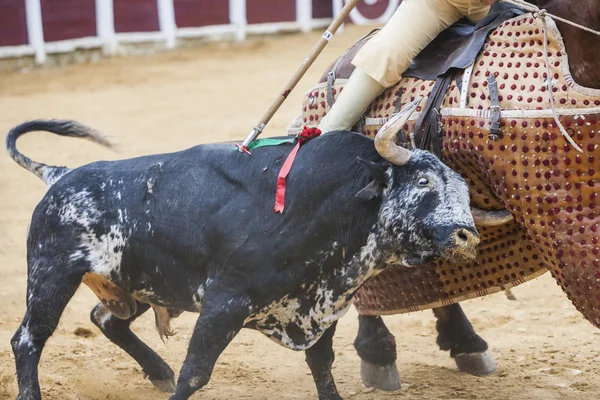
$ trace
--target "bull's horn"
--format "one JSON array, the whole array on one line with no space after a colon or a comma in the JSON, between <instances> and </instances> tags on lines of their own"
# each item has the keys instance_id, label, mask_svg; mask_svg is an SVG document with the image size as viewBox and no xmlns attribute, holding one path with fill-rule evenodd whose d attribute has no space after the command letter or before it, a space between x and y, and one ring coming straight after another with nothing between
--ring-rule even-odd
<instances>
[{"instance_id":1,"label":"bull's horn","mask_svg":"<svg viewBox=\"0 0 600 400\"><path fill-rule=\"evenodd\" d=\"M472 207L471 212L476 225L484 227L492 227L502 225L509 222L513 220L514 218L512 214L506 210L494 211L490 211L478 209Z\"/></svg>"},{"instance_id":2,"label":"bull's horn","mask_svg":"<svg viewBox=\"0 0 600 400\"><path fill-rule=\"evenodd\" d=\"M422 98L418 98L406 105L379 130L375 138L375 148L381 156L393 164L401 166L408 162L410 155L410 151L394 143L394 136L408 120L417 107Z\"/></svg>"}]
</instances>

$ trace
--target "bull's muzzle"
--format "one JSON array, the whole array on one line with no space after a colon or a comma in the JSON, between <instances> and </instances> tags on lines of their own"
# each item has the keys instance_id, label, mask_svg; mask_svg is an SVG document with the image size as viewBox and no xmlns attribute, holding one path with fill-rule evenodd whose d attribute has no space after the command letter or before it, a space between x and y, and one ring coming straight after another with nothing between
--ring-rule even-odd
<instances>
[{"instance_id":1,"label":"bull's muzzle","mask_svg":"<svg viewBox=\"0 0 600 400\"><path fill-rule=\"evenodd\" d=\"M477 256L478 250L478 246L481 240L477 231L472 228L464 227L460 227L453 231L450 236L450 247L449 249L451 258L458 258L467 261L473 260Z\"/></svg>"}]
</instances>

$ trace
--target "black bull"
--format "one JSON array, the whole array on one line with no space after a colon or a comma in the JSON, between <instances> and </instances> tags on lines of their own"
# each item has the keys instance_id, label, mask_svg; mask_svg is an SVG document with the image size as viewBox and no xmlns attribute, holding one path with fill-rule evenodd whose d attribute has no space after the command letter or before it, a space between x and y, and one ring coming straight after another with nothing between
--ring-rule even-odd
<instances>
[{"instance_id":1,"label":"black bull","mask_svg":"<svg viewBox=\"0 0 600 400\"><path fill-rule=\"evenodd\" d=\"M96 162L73 170L36 163L16 151L16 139L27 131L44 130L65 136L84 137L103 142L96 132L72 121L35 121L15 127L6 138L9 152L18 164L40 176L50 188L34 211L27 238L28 281L26 314L12 341L21 400L41 399L36 369L45 343L53 332L68 301L84 281L102 301L92 310L91 319L109 339L133 356L157 388L176 391L171 399L185 399L208 382L218 356L243 327L256 329L288 348L304 351L321 399L339 399L331 372L333 360L332 339L337 321L350 306L353 295L364 281L387 267L414 267L435 257L473 257L479 240L469 208L469 192L464 180L429 153L415 150L401 167L381 158L370 138L350 132L331 132L302 146L288 179L285 213L274 214L275 185L283 157L291 150L289 145L256 149L251 156L235 152L231 144L200 145L183 151L111 162ZM169 320L185 311L200 312L176 386L172 369L130 331L129 324L152 306L160 335L170 335Z\"/></svg>"}]
</instances>

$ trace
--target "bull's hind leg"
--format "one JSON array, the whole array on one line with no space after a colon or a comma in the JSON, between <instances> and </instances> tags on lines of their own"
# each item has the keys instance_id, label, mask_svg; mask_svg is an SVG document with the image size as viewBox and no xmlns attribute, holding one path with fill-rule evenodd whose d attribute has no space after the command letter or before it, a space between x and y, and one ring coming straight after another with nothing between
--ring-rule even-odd
<instances>
[{"instance_id":1,"label":"bull's hind leg","mask_svg":"<svg viewBox=\"0 0 600 400\"><path fill-rule=\"evenodd\" d=\"M354 343L355 348L361 360L361 378L365 386L387 391L394 391L400 389L401 385L401 381L396 364L396 359L397 355L395 338L389 331L385 325L382 318L378 316L365 316L359 315L359 331Z\"/></svg>"},{"instance_id":2,"label":"bull's hind leg","mask_svg":"<svg viewBox=\"0 0 600 400\"><path fill-rule=\"evenodd\" d=\"M140 316L150 308L148 304L137 302L136 313L131 317L127 319L120 319L116 317L101 303L95 306L90 315L91 320L104 334L110 341L118 346L125 351L141 366L145 376L147 376L154 386L165 392L173 392L175 389L174 373L167 363L155 352L143 342L131 331L130 326L133 321Z\"/></svg>"},{"instance_id":3,"label":"bull's hind leg","mask_svg":"<svg viewBox=\"0 0 600 400\"><path fill-rule=\"evenodd\" d=\"M441 350L450 350L451 357L454 358L458 368L462 371L477 376L488 376L494 374L497 370L495 362L488 350L488 345L474 330L459 304L455 304L445 307L432 309L437 319L437 325L438 335L437 342Z\"/></svg>"},{"instance_id":4,"label":"bull's hind leg","mask_svg":"<svg viewBox=\"0 0 600 400\"><path fill-rule=\"evenodd\" d=\"M55 260L43 259L30 261L27 294L27 306L25 315L20 326L11 340L12 348L14 352L19 392L18 400L37 400L42 398L38 378L38 364L46 341L51 336L58 324L62 312L80 284L83 276L84 271L74 266L60 268L56 266Z\"/></svg>"},{"instance_id":5,"label":"bull's hind leg","mask_svg":"<svg viewBox=\"0 0 600 400\"><path fill-rule=\"evenodd\" d=\"M318 391L319 400L342 400L337 390L332 373L332 366L335 358L332 344L337 322L332 325L312 347L305 351L306 357L306 361L310 369Z\"/></svg>"}]
</instances>

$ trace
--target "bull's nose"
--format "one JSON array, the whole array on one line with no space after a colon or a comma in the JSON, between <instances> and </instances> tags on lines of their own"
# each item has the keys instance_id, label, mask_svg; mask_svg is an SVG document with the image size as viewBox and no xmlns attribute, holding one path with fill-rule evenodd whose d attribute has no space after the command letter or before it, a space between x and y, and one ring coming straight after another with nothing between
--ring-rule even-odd
<instances>
[{"instance_id":1,"label":"bull's nose","mask_svg":"<svg viewBox=\"0 0 600 400\"><path fill-rule=\"evenodd\" d=\"M465 228L460 228L455 231L452 235L456 246L466 248L474 248L480 244L480 238L478 234L469 230Z\"/></svg>"}]
</instances>

